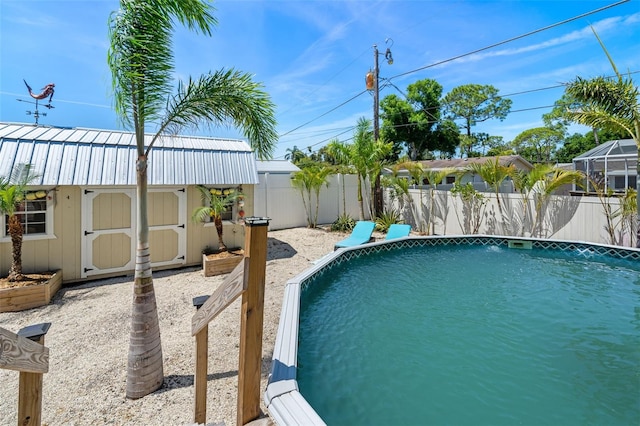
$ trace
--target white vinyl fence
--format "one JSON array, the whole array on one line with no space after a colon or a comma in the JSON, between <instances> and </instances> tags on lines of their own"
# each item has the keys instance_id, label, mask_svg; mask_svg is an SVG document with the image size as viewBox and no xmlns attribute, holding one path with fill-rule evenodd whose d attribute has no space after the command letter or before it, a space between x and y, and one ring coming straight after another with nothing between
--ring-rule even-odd
<instances>
[{"instance_id":1,"label":"white vinyl fence","mask_svg":"<svg viewBox=\"0 0 640 426\"><path fill-rule=\"evenodd\" d=\"M618 219L613 220L616 225L615 241L611 241L606 229L606 217L598 197L561 195L551 196L538 213L533 200L526 200L518 193L501 193L499 207L495 193L483 192L482 195L486 201L486 206L479 210L480 225L475 233L484 235L529 236L562 240L579 241L630 246L635 245L635 230L623 229ZM462 235L472 233L479 217L461 202L460 197L455 197L448 191L410 189L412 202L391 199L390 192L386 191L385 197L388 208L396 208L402 215L406 223L412 224L412 229L430 234L449 235ZM610 202L614 211L619 207L619 199L613 197Z\"/></svg>"},{"instance_id":2,"label":"white vinyl fence","mask_svg":"<svg viewBox=\"0 0 640 426\"><path fill-rule=\"evenodd\" d=\"M526 202L519 193L500 193L500 208L493 192L481 192L487 202L481 212L480 225L476 233L485 235L530 236L555 239L631 246L635 244L635 231L624 230L619 224L616 228L616 240L612 242L605 228L606 218L598 197L559 195L551 197L538 215L532 200ZM474 222L473 214L464 206L459 197L455 197L447 190L436 190L432 192L427 189L409 189L413 202L393 200L389 190L385 191L386 207L398 209L406 223L412 224L412 230L427 234L450 235L473 234ZM292 187L290 174L266 174L260 175L260 183L255 188L254 215L271 218L269 230L274 230L307 226L306 214L300 193ZM356 220L359 216L359 207L357 199L357 176L337 174L329 177L329 185L321 189L317 224L331 224L344 210L343 201L346 206L346 212ZM368 220L369 188L365 186L365 215ZM614 211L618 206L619 200L614 198L611 202ZM315 209L315 196L312 196L312 208Z\"/></svg>"},{"instance_id":3,"label":"white vinyl fence","mask_svg":"<svg viewBox=\"0 0 640 426\"><path fill-rule=\"evenodd\" d=\"M264 173L259 175L260 183L254 188L254 215L271 219L268 229L273 230L307 226L307 217L300 192L291 186L291 174ZM357 198L357 176L339 174L329 176L329 184L321 189L317 224L329 224L335 221L337 217L345 211L353 218L357 220L359 216L359 206ZM368 189L363 189L365 200L365 211L366 219L370 217L366 206L369 204ZM312 194L312 210L316 208L315 194Z\"/></svg>"}]
</instances>

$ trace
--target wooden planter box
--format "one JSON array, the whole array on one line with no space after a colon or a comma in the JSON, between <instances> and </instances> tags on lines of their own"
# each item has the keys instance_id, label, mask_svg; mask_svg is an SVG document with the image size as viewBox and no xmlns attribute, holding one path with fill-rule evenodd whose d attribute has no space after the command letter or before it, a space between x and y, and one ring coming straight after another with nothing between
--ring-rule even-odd
<instances>
[{"instance_id":1,"label":"wooden planter box","mask_svg":"<svg viewBox=\"0 0 640 426\"><path fill-rule=\"evenodd\" d=\"M62 271L58 270L47 282L40 284L21 287L7 288L0 289L0 312L12 312L25 310L49 304L53 297L60 288L62 283Z\"/></svg>"},{"instance_id":2,"label":"wooden planter box","mask_svg":"<svg viewBox=\"0 0 640 426\"><path fill-rule=\"evenodd\" d=\"M215 254L211 255L203 255L203 268L205 277L213 276L223 274L230 273L240 262L244 258L244 254L243 250L234 250L228 252L234 255L232 256L217 258Z\"/></svg>"}]
</instances>

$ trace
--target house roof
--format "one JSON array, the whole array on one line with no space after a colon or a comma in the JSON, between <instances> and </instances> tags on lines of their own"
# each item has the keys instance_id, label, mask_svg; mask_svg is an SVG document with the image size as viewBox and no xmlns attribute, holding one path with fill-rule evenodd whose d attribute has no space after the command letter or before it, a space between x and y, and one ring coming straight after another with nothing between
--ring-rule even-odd
<instances>
[{"instance_id":1,"label":"house roof","mask_svg":"<svg viewBox=\"0 0 640 426\"><path fill-rule=\"evenodd\" d=\"M490 160L499 159L499 163L504 166L508 166L512 164L519 168L523 168L529 170L533 168L533 165L519 155L506 155L496 157L492 156L488 157L477 157L442 160L428 160L420 161L424 169L432 169L436 170L449 168L460 169L464 168L472 164L483 164Z\"/></svg>"},{"instance_id":2,"label":"house roof","mask_svg":"<svg viewBox=\"0 0 640 426\"><path fill-rule=\"evenodd\" d=\"M28 124L0 122L0 176L8 176L15 165L22 163L32 164L33 170L41 177L32 185L63 185L130 186L136 184L135 164L137 153L134 134L126 131L38 126ZM156 141L149 154L148 185L187 185L192 184L217 185L258 184L255 156L246 141L188 136L166 136ZM146 143L150 143L152 135L146 135Z\"/></svg>"},{"instance_id":3,"label":"house roof","mask_svg":"<svg viewBox=\"0 0 640 426\"><path fill-rule=\"evenodd\" d=\"M301 169L289 161L285 160L272 160L268 161L257 161L257 167L258 173L286 174L288 174L299 171Z\"/></svg>"}]
</instances>

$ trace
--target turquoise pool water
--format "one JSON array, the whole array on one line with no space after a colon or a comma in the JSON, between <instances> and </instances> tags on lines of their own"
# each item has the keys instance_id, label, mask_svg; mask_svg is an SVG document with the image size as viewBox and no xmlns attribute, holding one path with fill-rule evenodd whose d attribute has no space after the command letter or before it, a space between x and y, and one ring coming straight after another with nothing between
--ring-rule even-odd
<instances>
[{"instance_id":1,"label":"turquoise pool water","mask_svg":"<svg viewBox=\"0 0 640 426\"><path fill-rule=\"evenodd\" d=\"M301 393L328 425L402 425L425 424L452 425L602 425L637 425L640 418L640 266L634 261L616 260L597 255L583 257L547 250L519 250L489 246L444 246L403 249L367 255L336 266L312 281L302 292L297 377Z\"/></svg>"}]
</instances>

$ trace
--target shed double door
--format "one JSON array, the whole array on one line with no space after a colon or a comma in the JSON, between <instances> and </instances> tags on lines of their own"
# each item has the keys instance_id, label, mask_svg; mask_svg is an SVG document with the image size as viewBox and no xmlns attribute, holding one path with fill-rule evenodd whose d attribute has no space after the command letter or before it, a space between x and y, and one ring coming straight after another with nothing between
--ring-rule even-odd
<instances>
[{"instance_id":1,"label":"shed double door","mask_svg":"<svg viewBox=\"0 0 640 426\"><path fill-rule=\"evenodd\" d=\"M136 188L120 188L110 189L82 188L82 215L82 263L81 278L97 275L132 272L135 266L136 232ZM150 243L152 267L180 266L186 262L186 188L149 188L148 195L149 242Z\"/></svg>"}]
</instances>

